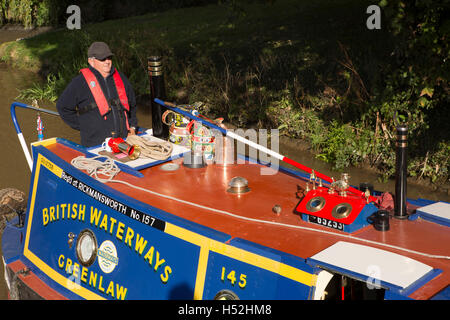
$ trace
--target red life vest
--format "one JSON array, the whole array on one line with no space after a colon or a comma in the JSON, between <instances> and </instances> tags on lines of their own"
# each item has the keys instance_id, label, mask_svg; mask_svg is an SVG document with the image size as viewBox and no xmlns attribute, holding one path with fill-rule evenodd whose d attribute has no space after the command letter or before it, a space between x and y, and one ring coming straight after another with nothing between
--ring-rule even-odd
<instances>
[{"instance_id":1,"label":"red life vest","mask_svg":"<svg viewBox=\"0 0 450 320\"><path fill-rule=\"evenodd\" d=\"M109 110L109 105L107 100L93 72L89 68L85 68L80 70L83 75L94 98L97 106L101 115L104 116ZM129 105L124 84L117 70L115 70L113 74L113 78L118 94L120 100L125 109L129 112ZM126 120L126 124L128 131L129 129L128 119L126 111L124 111Z\"/></svg>"}]
</instances>

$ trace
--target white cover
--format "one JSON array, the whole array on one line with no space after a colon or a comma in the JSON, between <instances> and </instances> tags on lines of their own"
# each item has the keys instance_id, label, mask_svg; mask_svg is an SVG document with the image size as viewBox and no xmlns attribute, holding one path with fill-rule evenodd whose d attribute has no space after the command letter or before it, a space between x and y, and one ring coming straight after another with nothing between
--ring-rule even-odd
<instances>
[{"instance_id":1,"label":"white cover","mask_svg":"<svg viewBox=\"0 0 450 320\"><path fill-rule=\"evenodd\" d=\"M443 202L438 202L431 204L417 209L416 211L422 212L430 215L445 219L450 221L450 204Z\"/></svg>"},{"instance_id":2,"label":"white cover","mask_svg":"<svg viewBox=\"0 0 450 320\"><path fill-rule=\"evenodd\" d=\"M377 280L385 282L401 287L402 289L406 288L432 270L432 267L407 257L398 254L367 246L348 242L340 241L309 258L311 259L331 265L365 276L367 282L376 285Z\"/></svg>"}]
</instances>

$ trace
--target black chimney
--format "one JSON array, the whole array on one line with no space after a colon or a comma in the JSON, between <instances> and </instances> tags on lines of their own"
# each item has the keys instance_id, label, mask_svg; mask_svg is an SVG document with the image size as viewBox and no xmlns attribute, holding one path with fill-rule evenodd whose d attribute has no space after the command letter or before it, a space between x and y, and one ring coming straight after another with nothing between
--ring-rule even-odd
<instances>
[{"instance_id":1,"label":"black chimney","mask_svg":"<svg viewBox=\"0 0 450 320\"><path fill-rule=\"evenodd\" d=\"M164 101L166 97L165 92L164 79L162 69L162 58L159 56L149 56L148 59L148 70L150 86L152 115L152 124L153 136L163 139L167 139L169 134L169 129L167 125L162 122L162 115L167 109L157 103L153 100L156 98L160 99Z\"/></svg>"},{"instance_id":2,"label":"black chimney","mask_svg":"<svg viewBox=\"0 0 450 320\"><path fill-rule=\"evenodd\" d=\"M407 188L407 137L408 131L407 127L402 125L398 125L396 129L397 129L396 156L396 175L395 188L394 217L402 219L407 218L406 202Z\"/></svg>"}]
</instances>

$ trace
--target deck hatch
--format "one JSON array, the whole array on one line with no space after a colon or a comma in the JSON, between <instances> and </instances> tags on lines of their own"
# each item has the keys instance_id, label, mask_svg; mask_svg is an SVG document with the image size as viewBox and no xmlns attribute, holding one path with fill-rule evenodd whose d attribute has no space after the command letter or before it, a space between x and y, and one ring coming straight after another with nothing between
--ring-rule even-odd
<instances>
[{"instance_id":1,"label":"deck hatch","mask_svg":"<svg viewBox=\"0 0 450 320\"><path fill-rule=\"evenodd\" d=\"M450 204L445 202L441 201L421 207L415 210L419 216L426 220L434 222L445 226L450 227Z\"/></svg>"},{"instance_id":2,"label":"deck hatch","mask_svg":"<svg viewBox=\"0 0 450 320\"><path fill-rule=\"evenodd\" d=\"M420 280L434 269L430 266L407 257L387 251L363 245L340 241L307 259L308 263L336 271L336 272L346 274L365 281L377 282L381 285L393 286L401 290L405 289Z\"/></svg>"}]
</instances>

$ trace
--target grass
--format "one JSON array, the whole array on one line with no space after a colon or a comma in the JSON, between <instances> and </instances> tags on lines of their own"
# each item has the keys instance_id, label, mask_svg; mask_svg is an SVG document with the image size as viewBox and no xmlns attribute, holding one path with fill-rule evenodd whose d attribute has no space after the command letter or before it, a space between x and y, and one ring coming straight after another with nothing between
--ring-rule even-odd
<instances>
[{"instance_id":1,"label":"grass","mask_svg":"<svg viewBox=\"0 0 450 320\"><path fill-rule=\"evenodd\" d=\"M86 54L88 46L94 41L106 41L115 54L113 63L127 75L141 101L148 99L149 87L147 71L147 56L163 55L167 99L180 103L205 102L205 107L201 111L211 117L221 116L237 127L266 127L279 128L281 133L308 141L321 159L332 162L338 169L363 163L380 168L386 179L391 175L393 166L392 140L386 132L394 129L381 127L377 119L360 119L371 99L380 94L373 90L384 76L381 67L388 60L393 48L393 39L383 24L381 30L369 30L366 26L366 9L374 1L346 0L319 0L315 1L277 0L272 4L257 2L232 7L225 5L213 5L180 9L99 23L82 25L81 30L60 29L20 41L6 43L0 47L0 58L15 66L39 72L47 81L22 92L22 98L45 98L54 102L67 84L87 63ZM439 163L443 180L448 178L448 165ZM448 155L448 146L437 153L439 159Z\"/></svg>"},{"instance_id":2,"label":"grass","mask_svg":"<svg viewBox=\"0 0 450 320\"><path fill-rule=\"evenodd\" d=\"M260 67L271 68L277 67L288 81L294 74L305 73L304 84L314 86L305 75L315 68L315 73L322 71L317 67L326 68L327 59L336 54L338 40L353 46L357 52L377 49L373 42L375 33L367 31L365 27L365 3L360 1L340 1L338 5L333 1L317 1L313 3L305 1L286 1L278 0L272 5L256 3L240 7L240 10L232 10L228 6L214 5L196 8L189 8L87 25L83 25L81 30L58 30L20 41L6 44L0 49L0 57L20 67L42 72L56 74L68 69L75 74L79 65L85 63L85 54L90 43L96 40L103 40L109 43L116 53L115 61L132 79L139 93L144 93L147 88L143 83L146 77L146 56L160 53L166 57L167 73L174 72L179 73L180 65L198 67L197 62L209 61L222 73L228 65L232 73L242 72L262 59ZM290 61L282 61L283 56L292 59L292 56L302 62L294 67ZM272 84L279 86L278 78ZM275 57L278 61L268 61Z\"/></svg>"}]
</instances>

